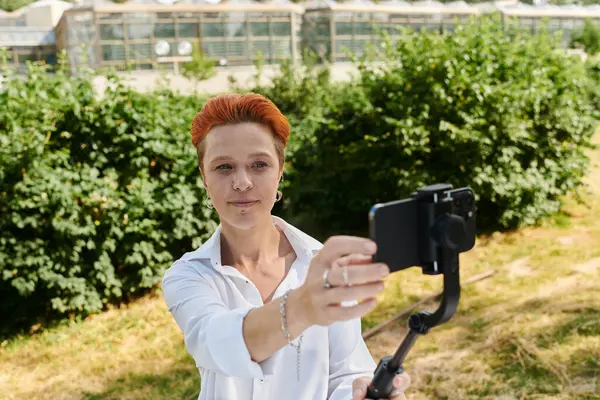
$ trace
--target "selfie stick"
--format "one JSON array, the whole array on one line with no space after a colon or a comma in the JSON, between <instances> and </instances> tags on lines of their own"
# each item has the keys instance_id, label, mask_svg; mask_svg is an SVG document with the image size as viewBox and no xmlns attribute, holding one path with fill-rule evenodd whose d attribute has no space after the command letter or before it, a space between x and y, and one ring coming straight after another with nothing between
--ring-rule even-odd
<instances>
[{"instance_id":1,"label":"selfie stick","mask_svg":"<svg viewBox=\"0 0 600 400\"><path fill-rule=\"evenodd\" d=\"M437 254L437 260L423 265L424 269L431 264L443 274L443 296L439 307L435 312L425 311L418 312L410 316L408 322L409 330L393 356L386 356L381 359L375 371L373 380L368 388L366 398L371 399L381 399L388 398L393 390L393 378L404 371L402 364L419 335L425 335L433 327L448 321L454 314L458 306L460 294L459 263L457 247L461 240L466 236L465 221L459 216L451 214L440 209L446 208L443 202L437 203L437 195L434 202L425 205L430 214L439 215L428 233L423 236L429 241L426 245L433 245ZM441 210L442 214L438 214Z\"/></svg>"}]
</instances>

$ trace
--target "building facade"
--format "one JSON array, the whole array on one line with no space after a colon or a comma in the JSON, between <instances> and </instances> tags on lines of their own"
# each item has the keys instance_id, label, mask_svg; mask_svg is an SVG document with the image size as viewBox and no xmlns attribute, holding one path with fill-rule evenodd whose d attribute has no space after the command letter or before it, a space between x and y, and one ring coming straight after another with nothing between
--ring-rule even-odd
<instances>
[{"instance_id":1,"label":"building facade","mask_svg":"<svg viewBox=\"0 0 600 400\"><path fill-rule=\"evenodd\" d=\"M161 0L131 0L124 4L116 4L106 0L85 0L77 5L59 0L41 0L12 13L0 13L0 48L4 48L9 62L23 70L26 61L44 61L52 65L56 60L56 53L65 50L72 66L85 64L95 69L112 68L119 70L163 70L178 71L181 64L191 59L193 50L198 49L219 66L252 65L259 57L266 63L278 63L283 57L298 61L306 48L314 51L324 60L336 62L349 60L349 54L361 55L369 45L378 41L379 30L398 35L397 27L410 26L415 29L430 29L450 34L456 24L489 12L500 13L506 26L517 24L534 32L546 24L552 31L563 30L563 45L568 45L573 32L582 28L585 20L590 19L600 26L600 6L574 6L528 5L509 0L503 2L467 4L463 1L442 4L434 0L428 0L409 3L401 0L386 0L374 3L370 0L347 0L339 3L332 0L310 0L296 5L287 0L260 2L250 0Z\"/></svg>"},{"instance_id":2,"label":"building facade","mask_svg":"<svg viewBox=\"0 0 600 400\"><path fill-rule=\"evenodd\" d=\"M199 48L205 56L214 59L218 65L251 65L260 56L267 63L274 63L281 58L299 59L300 35L303 7L292 4L267 4L248 2L230 3L215 5L174 4L169 6L153 4L130 3L122 5L96 5L84 8L76 8L66 11L56 29L57 49L67 49L71 63L79 64L84 56L90 66L97 68L110 67L119 70L128 69L159 69L174 70L181 63L189 60L194 47Z\"/></svg>"}]
</instances>

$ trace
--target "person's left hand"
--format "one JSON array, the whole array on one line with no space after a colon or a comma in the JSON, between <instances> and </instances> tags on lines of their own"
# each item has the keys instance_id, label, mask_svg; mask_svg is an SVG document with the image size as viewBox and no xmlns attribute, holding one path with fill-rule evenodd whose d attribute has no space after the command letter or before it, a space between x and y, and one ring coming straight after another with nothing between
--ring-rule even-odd
<instances>
[{"instance_id":1,"label":"person's left hand","mask_svg":"<svg viewBox=\"0 0 600 400\"><path fill-rule=\"evenodd\" d=\"M405 371L403 373L394 377L393 381L393 385L394 389L391 394L389 400L406 400L404 392L410 384L410 379L409 375ZM352 400L366 400L367 388L371 381L371 378L367 377L359 377L353 381L352 390L353 388L353 395Z\"/></svg>"}]
</instances>

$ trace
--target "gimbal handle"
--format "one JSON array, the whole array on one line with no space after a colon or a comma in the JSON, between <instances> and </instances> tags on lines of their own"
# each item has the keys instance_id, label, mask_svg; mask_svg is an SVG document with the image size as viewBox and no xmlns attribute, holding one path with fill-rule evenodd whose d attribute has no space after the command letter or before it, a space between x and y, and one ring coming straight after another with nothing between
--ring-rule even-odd
<instances>
[{"instance_id":1,"label":"gimbal handle","mask_svg":"<svg viewBox=\"0 0 600 400\"><path fill-rule=\"evenodd\" d=\"M439 249L439 261L438 266L443 274L443 295L439 308L433 313L425 310L411 315L408 322L409 330L393 356L386 356L381 359L375 371L373 379L367 390L367 399L383 399L388 398L393 390L393 378L404 371L402 363L419 335L425 335L433 327L448 321L455 313L459 302L460 294L459 260L457 253L451 244L444 243ZM439 220L440 228L439 232L443 233L443 229L457 222L452 215L445 215Z\"/></svg>"}]
</instances>

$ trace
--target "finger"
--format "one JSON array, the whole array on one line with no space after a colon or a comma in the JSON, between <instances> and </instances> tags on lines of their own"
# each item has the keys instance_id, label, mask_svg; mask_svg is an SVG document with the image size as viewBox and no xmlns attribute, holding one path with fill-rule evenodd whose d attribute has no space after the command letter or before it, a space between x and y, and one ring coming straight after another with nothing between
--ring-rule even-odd
<instances>
[{"instance_id":1,"label":"finger","mask_svg":"<svg viewBox=\"0 0 600 400\"><path fill-rule=\"evenodd\" d=\"M384 288L383 282L380 281L376 282L354 286L344 287L333 287L326 290L324 297L325 302L328 304L338 304L342 302L359 300L369 298L375 298Z\"/></svg>"},{"instance_id":2,"label":"finger","mask_svg":"<svg viewBox=\"0 0 600 400\"><path fill-rule=\"evenodd\" d=\"M404 394L404 392L399 392L401 391L394 390L390 395L390 400L406 400L406 398Z\"/></svg>"},{"instance_id":3,"label":"finger","mask_svg":"<svg viewBox=\"0 0 600 400\"><path fill-rule=\"evenodd\" d=\"M372 255L367 255L356 253L354 253L349 255L341 257L334 261L333 264L334 267L340 266L356 265L367 264L372 262Z\"/></svg>"},{"instance_id":4,"label":"finger","mask_svg":"<svg viewBox=\"0 0 600 400\"><path fill-rule=\"evenodd\" d=\"M411 382L410 377L406 372L403 372L403 373L395 376L393 380L393 386L395 390L399 392L403 392L407 390Z\"/></svg>"},{"instance_id":5,"label":"finger","mask_svg":"<svg viewBox=\"0 0 600 400\"><path fill-rule=\"evenodd\" d=\"M328 280L332 286L358 285L373 282L379 281L389 275L389 269L387 265L382 263L375 263L371 264L367 264L351 266L346 266L338 268L332 268L328 275ZM346 273L347 281L343 278Z\"/></svg>"},{"instance_id":6,"label":"finger","mask_svg":"<svg viewBox=\"0 0 600 400\"><path fill-rule=\"evenodd\" d=\"M361 400L365 399L368 383L369 385L370 379L366 377L359 377L353 381L352 388L352 400Z\"/></svg>"},{"instance_id":7,"label":"finger","mask_svg":"<svg viewBox=\"0 0 600 400\"><path fill-rule=\"evenodd\" d=\"M371 255L375 254L376 250L376 246L375 242L369 239L351 236L334 236L327 239L320 251L315 256L322 265L329 266L337 259L341 257L356 253Z\"/></svg>"},{"instance_id":8,"label":"finger","mask_svg":"<svg viewBox=\"0 0 600 400\"><path fill-rule=\"evenodd\" d=\"M326 307L325 311L329 317L333 321L344 321L361 317L367 313L374 309L377 303L375 298L368 298L360 302L355 305L343 307L342 306L330 305Z\"/></svg>"}]
</instances>

